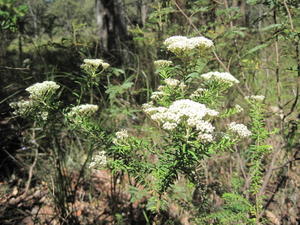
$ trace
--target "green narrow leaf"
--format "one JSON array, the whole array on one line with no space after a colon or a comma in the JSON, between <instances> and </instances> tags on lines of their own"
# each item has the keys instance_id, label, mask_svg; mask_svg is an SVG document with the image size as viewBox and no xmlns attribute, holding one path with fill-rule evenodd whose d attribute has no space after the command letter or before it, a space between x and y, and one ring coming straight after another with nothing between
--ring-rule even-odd
<instances>
[{"instance_id":1,"label":"green narrow leaf","mask_svg":"<svg viewBox=\"0 0 300 225\"><path fill-rule=\"evenodd\" d=\"M262 49L267 47L269 44L270 43L265 43L260 45L259 45L247 51L245 55L243 56L250 54L251 54Z\"/></svg>"}]
</instances>

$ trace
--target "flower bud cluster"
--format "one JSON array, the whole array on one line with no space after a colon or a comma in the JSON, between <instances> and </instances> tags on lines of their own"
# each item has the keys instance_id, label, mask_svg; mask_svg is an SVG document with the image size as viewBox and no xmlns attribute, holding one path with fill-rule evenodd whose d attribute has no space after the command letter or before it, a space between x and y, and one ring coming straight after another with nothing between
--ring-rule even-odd
<instances>
[{"instance_id":1,"label":"flower bud cluster","mask_svg":"<svg viewBox=\"0 0 300 225\"><path fill-rule=\"evenodd\" d=\"M95 168L95 169L105 167L107 164L107 159L105 153L105 151L101 151L99 152L94 156L93 157L89 165L89 167L90 169Z\"/></svg>"},{"instance_id":2,"label":"flower bud cluster","mask_svg":"<svg viewBox=\"0 0 300 225\"><path fill-rule=\"evenodd\" d=\"M217 72L209 72L201 75L202 78L206 80L213 80L220 81L226 83L228 83L230 86L234 84L238 84L239 82L236 78L229 73L227 72L219 72L215 71Z\"/></svg>"},{"instance_id":3,"label":"flower bud cluster","mask_svg":"<svg viewBox=\"0 0 300 225\"><path fill-rule=\"evenodd\" d=\"M253 95L249 96L246 96L245 98L246 100L251 101L251 100L254 101L258 101L262 102L265 98L265 96L261 95Z\"/></svg>"},{"instance_id":4,"label":"flower bud cluster","mask_svg":"<svg viewBox=\"0 0 300 225\"><path fill-rule=\"evenodd\" d=\"M164 81L166 84L167 85L171 87L175 87L179 85L180 83L180 81L176 79L170 78L165 79Z\"/></svg>"},{"instance_id":5,"label":"flower bud cluster","mask_svg":"<svg viewBox=\"0 0 300 225\"><path fill-rule=\"evenodd\" d=\"M89 117L93 115L98 109L99 107L97 105L89 104L82 104L84 105L79 105L71 108L70 113L69 111L67 115L69 118L76 117Z\"/></svg>"},{"instance_id":6,"label":"flower bud cluster","mask_svg":"<svg viewBox=\"0 0 300 225\"><path fill-rule=\"evenodd\" d=\"M84 64L82 65L83 67L86 66L91 66L95 68L98 68L100 66L104 69L106 69L111 65L107 63L103 60L101 59L84 59Z\"/></svg>"},{"instance_id":7,"label":"flower bud cluster","mask_svg":"<svg viewBox=\"0 0 300 225\"><path fill-rule=\"evenodd\" d=\"M198 37L188 38L184 36L174 36L167 38L164 42L164 44L167 48L170 51L176 54L181 54L181 53L190 51L194 49L207 49L213 47L213 43L211 40L204 37Z\"/></svg>"},{"instance_id":8,"label":"flower bud cluster","mask_svg":"<svg viewBox=\"0 0 300 225\"><path fill-rule=\"evenodd\" d=\"M200 97L205 90L206 89L200 88L199 88L193 92L190 96L190 98L195 98Z\"/></svg>"},{"instance_id":9,"label":"flower bud cluster","mask_svg":"<svg viewBox=\"0 0 300 225\"><path fill-rule=\"evenodd\" d=\"M30 100L20 100L22 101L14 102L13 102L9 104L11 108L15 109L15 112L12 114L23 116L25 116L28 112L32 111L31 110L34 106L34 101Z\"/></svg>"},{"instance_id":10,"label":"flower bud cluster","mask_svg":"<svg viewBox=\"0 0 300 225\"><path fill-rule=\"evenodd\" d=\"M15 109L14 114L17 115L22 116L35 115L36 117L41 119L45 121L48 119L48 109L49 111L48 105L45 104L47 98L51 97L60 86L54 82L52 81L45 81L41 83L37 83L25 89L25 90L30 93L29 100L23 100L16 102L14 102L10 103L10 107L14 109Z\"/></svg>"},{"instance_id":11,"label":"flower bud cluster","mask_svg":"<svg viewBox=\"0 0 300 225\"><path fill-rule=\"evenodd\" d=\"M47 97L47 95L52 94L57 90L60 86L53 81L45 81L41 83L37 83L25 89L26 91L30 93L29 99L42 99L45 97Z\"/></svg>"},{"instance_id":12,"label":"flower bud cluster","mask_svg":"<svg viewBox=\"0 0 300 225\"><path fill-rule=\"evenodd\" d=\"M124 143L129 138L128 131L124 129L121 129L121 130L115 133L115 137L116 136L113 140L113 143L117 145L120 144Z\"/></svg>"},{"instance_id":13,"label":"flower bud cluster","mask_svg":"<svg viewBox=\"0 0 300 225\"><path fill-rule=\"evenodd\" d=\"M171 65L172 63L172 61L166 60L156 60L155 62L154 60L154 65L157 69L167 67Z\"/></svg>"},{"instance_id":14,"label":"flower bud cluster","mask_svg":"<svg viewBox=\"0 0 300 225\"><path fill-rule=\"evenodd\" d=\"M153 100L157 100L161 98L161 97L165 95L166 94L162 91L155 91L154 93L153 91L150 98Z\"/></svg>"},{"instance_id":15,"label":"flower bud cluster","mask_svg":"<svg viewBox=\"0 0 300 225\"><path fill-rule=\"evenodd\" d=\"M144 111L150 115L151 119L161 124L163 129L168 130L174 130L179 124L184 125L184 124L191 128L195 129L200 134L211 134L215 129L213 125L209 122L204 120L204 116L217 116L218 112L214 110L208 108L203 104L198 103L193 101L189 99L182 99L173 102L169 107L155 107L151 104L143 105ZM201 137L203 138L207 137L207 140L211 140L212 136L205 136Z\"/></svg>"},{"instance_id":16,"label":"flower bud cluster","mask_svg":"<svg viewBox=\"0 0 300 225\"><path fill-rule=\"evenodd\" d=\"M243 138L251 136L252 133L248 129L244 124L238 124L235 122L233 122L228 125L229 131L230 131L237 134L238 135Z\"/></svg>"},{"instance_id":17,"label":"flower bud cluster","mask_svg":"<svg viewBox=\"0 0 300 225\"><path fill-rule=\"evenodd\" d=\"M237 103L234 108L235 108L236 112L239 113L245 110L239 105Z\"/></svg>"}]
</instances>

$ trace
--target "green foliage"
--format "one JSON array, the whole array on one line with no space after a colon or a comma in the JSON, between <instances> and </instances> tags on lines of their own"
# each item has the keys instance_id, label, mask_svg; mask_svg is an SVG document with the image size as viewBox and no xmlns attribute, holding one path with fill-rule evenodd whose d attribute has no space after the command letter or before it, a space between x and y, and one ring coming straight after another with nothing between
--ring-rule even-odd
<instances>
[{"instance_id":1,"label":"green foliage","mask_svg":"<svg viewBox=\"0 0 300 225\"><path fill-rule=\"evenodd\" d=\"M13 32L17 31L18 27L18 23L21 18L24 17L28 9L28 7L24 4L19 4L17 0L1 0L0 5L0 29L2 32L6 30L13 31Z\"/></svg>"},{"instance_id":2,"label":"green foliage","mask_svg":"<svg viewBox=\"0 0 300 225\"><path fill-rule=\"evenodd\" d=\"M88 179L87 175L98 169L108 170L112 175L111 194L117 195L118 185L122 196L129 188L131 217L138 209L131 205L137 203L148 224L176 224L174 214L179 218L182 212L188 214L187 219L198 224L264 224L265 188L275 184L278 176L271 176L272 182L265 177L268 167L273 174L277 173L269 159L273 150L279 157L273 162L281 168L296 166L297 155L292 155L299 144L298 89L300 11L298 1L253 0L241 1L206 1L153 1L125 1L125 7L131 7L126 16L130 20L129 27L133 39L132 43L121 43L133 47L128 55L130 63L119 68L83 64L79 71L80 58L97 56L102 54L94 27L94 0L66 1L26 1L26 6L22 1L4 0L0 4L0 30L19 35L8 48L7 60L17 67L5 66L1 70L13 70L4 78L17 77L19 85L8 84L10 89L17 90L30 83L47 78L58 81L62 87L58 92L50 92L41 99L31 102L23 100L11 105L19 115L26 119L28 129L24 127L24 145L37 152L40 161L36 168L39 179L47 181L53 194L53 198L62 222L78 223L73 215L76 195L81 181ZM174 117L163 121L154 116L159 110L167 110L175 101L187 99L218 111L218 115L206 115L201 118L213 127L213 132L206 132L192 125L187 113L175 122ZM199 48L186 51L179 50L169 51L169 46L162 45L162 40L172 35L200 36L200 32L214 41L214 48ZM218 79L203 79L203 73L216 70L229 71L240 81L237 87ZM241 137L233 130L228 129L229 121L246 121L251 133L250 137ZM84 103L97 104L100 110L92 114L77 114ZM112 210L111 214L115 224L127 224L129 215ZM242 97L252 92L266 94L267 100L262 102L248 98L247 105ZM173 61L169 65L153 68L153 58L166 58ZM126 138L111 134L120 127L128 127ZM135 13L144 14L148 9L147 20L144 25ZM116 61L113 48L105 56L111 62ZM72 172L80 174L75 187L72 183ZM141 112L140 103L150 100L149 105ZM277 136L273 136L273 126L280 127ZM96 166L99 155L106 159ZM3 45L16 36L5 37ZM236 103L242 104L244 110L237 108ZM274 147L285 146L286 152ZM24 30L17 32L20 25L24 25ZM124 207L118 201L114 207ZM0 102L5 102L12 94ZM157 91L152 91L160 84Z\"/></svg>"}]
</instances>

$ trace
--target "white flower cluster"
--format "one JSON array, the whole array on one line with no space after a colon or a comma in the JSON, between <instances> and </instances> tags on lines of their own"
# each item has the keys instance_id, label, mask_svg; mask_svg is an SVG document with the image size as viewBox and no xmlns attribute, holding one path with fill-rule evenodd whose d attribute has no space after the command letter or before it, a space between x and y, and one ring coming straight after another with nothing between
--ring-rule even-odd
<instances>
[{"instance_id":1,"label":"white flower cluster","mask_svg":"<svg viewBox=\"0 0 300 225\"><path fill-rule=\"evenodd\" d=\"M249 101L251 100L256 101L263 101L265 98L265 96L259 95L252 95L250 96L246 96L245 99Z\"/></svg>"},{"instance_id":2,"label":"white flower cluster","mask_svg":"<svg viewBox=\"0 0 300 225\"><path fill-rule=\"evenodd\" d=\"M154 93L153 91L150 98L153 100L157 100L161 98L161 97L165 95L166 94L162 91L155 91Z\"/></svg>"},{"instance_id":3,"label":"white flower cluster","mask_svg":"<svg viewBox=\"0 0 300 225\"><path fill-rule=\"evenodd\" d=\"M237 134L241 137L242 137L242 138L251 136L252 133L248 129L244 124L238 124L235 122L233 122L228 125L229 131L230 131Z\"/></svg>"},{"instance_id":4,"label":"white flower cluster","mask_svg":"<svg viewBox=\"0 0 300 225\"><path fill-rule=\"evenodd\" d=\"M200 97L205 90L206 89L200 88L199 88L193 92L190 96L190 98L193 98Z\"/></svg>"},{"instance_id":5,"label":"white flower cluster","mask_svg":"<svg viewBox=\"0 0 300 225\"><path fill-rule=\"evenodd\" d=\"M198 48L202 48L207 49L212 47L213 46L213 42L211 40L204 37L197 37L189 38L182 36L174 36L167 38L164 42L164 44L167 48L170 51L176 54L192 50Z\"/></svg>"},{"instance_id":6,"label":"white flower cluster","mask_svg":"<svg viewBox=\"0 0 300 225\"><path fill-rule=\"evenodd\" d=\"M84 105L79 105L71 108L70 112L66 115L70 118L78 116L83 117L87 117L91 116L97 111L99 107L97 105L89 104L82 104Z\"/></svg>"},{"instance_id":7,"label":"white flower cluster","mask_svg":"<svg viewBox=\"0 0 300 225\"><path fill-rule=\"evenodd\" d=\"M236 112L239 113L245 110L239 105L237 104L236 103L235 108Z\"/></svg>"},{"instance_id":8,"label":"white flower cluster","mask_svg":"<svg viewBox=\"0 0 300 225\"><path fill-rule=\"evenodd\" d=\"M123 129L117 132L116 133L116 138L118 139L122 139L120 140L125 139L129 137L128 132L127 130Z\"/></svg>"},{"instance_id":9,"label":"white flower cluster","mask_svg":"<svg viewBox=\"0 0 300 225\"><path fill-rule=\"evenodd\" d=\"M15 115L26 116L33 113L34 112L36 116L42 119L43 120L47 120L48 116L47 108L45 108L44 100L48 97L55 93L55 92L60 86L55 83L56 82L50 81L45 81L41 83L37 83L25 89L30 94L29 99L30 100L23 100L16 102L9 103L11 108L15 109L14 113Z\"/></svg>"},{"instance_id":10,"label":"white flower cluster","mask_svg":"<svg viewBox=\"0 0 300 225\"><path fill-rule=\"evenodd\" d=\"M34 101L30 100L20 100L22 101L14 102L13 102L9 104L11 108L15 109L15 112L12 114L24 116L31 111L31 110L34 106Z\"/></svg>"},{"instance_id":11,"label":"white flower cluster","mask_svg":"<svg viewBox=\"0 0 300 225\"><path fill-rule=\"evenodd\" d=\"M239 80L238 80L233 76L230 73L226 72L220 72L214 71L216 72L209 72L201 75L202 78L206 80L215 80L225 82L231 85L240 83L239 82Z\"/></svg>"},{"instance_id":12,"label":"white flower cluster","mask_svg":"<svg viewBox=\"0 0 300 225\"><path fill-rule=\"evenodd\" d=\"M201 133L198 135L198 139L204 142L204 143L208 143L213 142L214 138L212 134L205 133Z\"/></svg>"},{"instance_id":13,"label":"white flower cluster","mask_svg":"<svg viewBox=\"0 0 300 225\"><path fill-rule=\"evenodd\" d=\"M164 81L166 84L167 85L171 87L175 87L179 85L180 83L180 81L176 79L170 78L165 79Z\"/></svg>"},{"instance_id":14,"label":"white flower cluster","mask_svg":"<svg viewBox=\"0 0 300 225\"><path fill-rule=\"evenodd\" d=\"M41 83L37 83L25 89L26 91L30 93L30 94L29 98L34 99L41 99L47 96L47 94L51 94L55 92L60 86L53 81L45 81Z\"/></svg>"},{"instance_id":15,"label":"white flower cluster","mask_svg":"<svg viewBox=\"0 0 300 225\"><path fill-rule=\"evenodd\" d=\"M182 99L173 102L169 107L154 107L148 104L143 106L146 113L150 115L151 119L158 122L162 124L162 128L166 130L174 130L179 124L183 122L192 128L195 128L195 130L202 134L211 134L214 130L214 126L209 122L202 119L207 115L212 116L217 116L218 112L214 110L208 108L203 104L198 103L188 99ZM208 137L207 135L202 137Z\"/></svg>"},{"instance_id":16,"label":"white flower cluster","mask_svg":"<svg viewBox=\"0 0 300 225\"><path fill-rule=\"evenodd\" d=\"M99 68L97 67L102 66L103 69L106 69L111 65L105 62L103 61L105 60L99 59L84 59L84 61L83 61L85 65L94 66L92 67Z\"/></svg>"},{"instance_id":17,"label":"white flower cluster","mask_svg":"<svg viewBox=\"0 0 300 225\"><path fill-rule=\"evenodd\" d=\"M112 140L115 145L121 144L129 138L128 131L125 129L121 129L121 130L115 133L116 138L115 138Z\"/></svg>"},{"instance_id":18,"label":"white flower cluster","mask_svg":"<svg viewBox=\"0 0 300 225\"><path fill-rule=\"evenodd\" d=\"M105 167L107 163L107 159L105 153L105 151L101 151L99 152L94 156L93 157L89 165L89 167L90 169L95 168L100 168Z\"/></svg>"},{"instance_id":19,"label":"white flower cluster","mask_svg":"<svg viewBox=\"0 0 300 225\"><path fill-rule=\"evenodd\" d=\"M157 68L161 68L170 66L172 63L172 61L166 60L157 60L155 61L154 62L154 66Z\"/></svg>"}]
</instances>

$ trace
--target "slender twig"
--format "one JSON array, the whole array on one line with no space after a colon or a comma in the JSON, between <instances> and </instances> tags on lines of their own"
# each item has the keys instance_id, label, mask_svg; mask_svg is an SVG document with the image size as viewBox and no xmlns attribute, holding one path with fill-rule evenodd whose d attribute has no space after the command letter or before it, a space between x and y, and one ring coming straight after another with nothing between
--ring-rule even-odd
<instances>
[{"instance_id":1,"label":"slender twig","mask_svg":"<svg viewBox=\"0 0 300 225\"><path fill-rule=\"evenodd\" d=\"M4 66L0 66L0 69L4 68L2 69L15 70L28 70L29 72L30 68L17 68Z\"/></svg>"},{"instance_id":2,"label":"slender twig","mask_svg":"<svg viewBox=\"0 0 300 225\"><path fill-rule=\"evenodd\" d=\"M28 179L26 184L24 193L23 194L24 198L26 196L28 191L30 187L31 182L33 173L33 170L36 164L38 157L38 148L35 148L35 157L33 162L29 169L28 175Z\"/></svg>"},{"instance_id":3,"label":"slender twig","mask_svg":"<svg viewBox=\"0 0 300 225\"><path fill-rule=\"evenodd\" d=\"M174 3L178 9L187 20L189 23L199 35L203 35L201 33L194 24L190 18L190 16L189 18L186 14L177 3L175 0ZM213 52L213 53L215 57L219 63L223 68L225 71L229 72L228 69L219 57L215 51L214 49Z\"/></svg>"},{"instance_id":4,"label":"slender twig","mask_svg":"<svg viewBox=\"0 0 300 225\"><path fill-rule=\"evenodd\" d=\"M291 114L293 113L297 105L299 99L300 79L300 59L299 44L299 40L297 41L295 41L296 56L298 76L297 75L296 89L295 98L290 110L285 116L284 114L283 120ZM295 30L292 17L288 6L286 2L286 0L283 1L285 2L283 2L287 12L291 28L291 29L294 33Z\"/></svg>"},{"instance_id":5,"label":"slender twig","mask_svg":"<svg viewBox=\"0 0 300 225\"><path fill-rule=\"evenodd\" d=\"M283 3L286 9L288 16L291 28L292 31L294 31L293 19L292 18L290 11L286 2L286 0L284 0Z\"/></svg>"}]
</instances>

